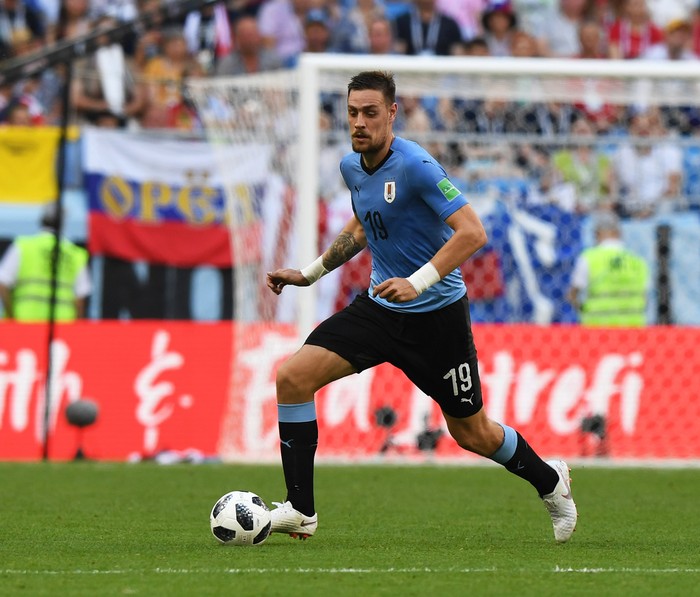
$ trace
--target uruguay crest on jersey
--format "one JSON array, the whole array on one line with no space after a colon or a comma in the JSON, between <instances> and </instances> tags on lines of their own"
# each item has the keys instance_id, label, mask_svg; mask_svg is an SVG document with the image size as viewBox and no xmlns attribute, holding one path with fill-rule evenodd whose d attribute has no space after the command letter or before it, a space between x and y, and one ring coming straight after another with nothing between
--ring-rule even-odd
<instances>
[{"instance_id":1,"label":"uruguay crest on jersey","mask_svg":"<svg viewBox=\"0 0 700 597\"><path fill-rule=\"evenodd\" d=\"M396 185L395 180L389 180L384 182L384 198L387 203L391 203L394 201L396 194Z\"/></svg>"}]
</instances>

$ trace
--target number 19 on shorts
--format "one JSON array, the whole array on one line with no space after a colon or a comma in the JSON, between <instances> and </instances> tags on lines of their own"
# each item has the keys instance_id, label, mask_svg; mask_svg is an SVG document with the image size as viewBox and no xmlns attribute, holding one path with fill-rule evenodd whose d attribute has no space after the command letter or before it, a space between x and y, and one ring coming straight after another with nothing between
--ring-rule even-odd
<instances>
[{"instance_id":1,"label":"number 19 on shorts","mask_svg":"<svg viewBox=\"0 0 700 597\"><path fill-rule=\"evenodd\" d=\"M472 387L472 380L470 367L468 363L462 363L457 367L450 369L443 377L442 379L451 380L452 384L453 393L455 397L459 396L461 390L462 393L469 391Z\"/></svg>"}]
</instances>

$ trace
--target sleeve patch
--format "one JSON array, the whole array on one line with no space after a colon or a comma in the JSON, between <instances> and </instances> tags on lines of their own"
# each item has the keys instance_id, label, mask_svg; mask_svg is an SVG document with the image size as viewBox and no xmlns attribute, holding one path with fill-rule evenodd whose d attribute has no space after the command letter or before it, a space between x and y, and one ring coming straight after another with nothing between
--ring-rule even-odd
<instances>
[{"instance_id":1,"label":"sleeve patch","mask_svg":"<svg viewBox=\"0 0 700 597\"><path fill-rule=\"evenodd\" d=\"M460 191L453 185L449 179L445 177L437 183L437 186L447 200L447 201L451 201L459 195L460 195Z\"/></svg>"}]
</instances>

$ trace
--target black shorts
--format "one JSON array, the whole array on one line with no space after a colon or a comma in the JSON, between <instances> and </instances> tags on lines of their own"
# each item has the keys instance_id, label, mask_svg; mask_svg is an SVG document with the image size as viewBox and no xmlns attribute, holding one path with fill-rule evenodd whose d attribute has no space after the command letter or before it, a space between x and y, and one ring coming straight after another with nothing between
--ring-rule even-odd
<instances>
[{"instance_id":1,"label":"black shorts","mask_svg":"<svg viewBox=\"0 0 700 597\"><path fill-rule=\"evenodd\" d=\"M322 347L339 355L360 371L388 362L400 369L419 388L438 403L443 411L452 417L461 418L473 415L483 406L475 346L472 335L467 296L443 308L434 311L421 313L402 313L385 308L374 301L365 292L355 298L352 303L323 322L309 335L305 343Z\"/></svg>"}]
</instances>

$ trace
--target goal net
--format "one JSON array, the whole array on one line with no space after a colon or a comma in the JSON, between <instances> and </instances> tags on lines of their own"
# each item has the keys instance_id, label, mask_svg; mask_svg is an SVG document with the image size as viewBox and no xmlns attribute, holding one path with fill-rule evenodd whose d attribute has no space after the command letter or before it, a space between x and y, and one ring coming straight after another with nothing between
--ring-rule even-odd
<instances>
[{"instance_id":1,"label":"goal net","mask_svg":"<svg viewBox=\"0 0 700 597\"><path fill-rule=\"evenodd\" d=\"M399 107L395 133L423 144L439 161L482 218L489 237L488 245L461 267L469 292L487 410L493 418L518 427L543 455L613 457L619 459L700 458L700 442L669 441L669 425L700 415L686 388L695 384L697 327L700 322L700 104L700 72L692 64L640 61L610 61L356 56L303 54L297 69L235 78L189 80L188 87L213 147L241 146L256 157L249 178L226 179L231 164L218 164L226 185L235 264L235 330L232 392L221 433L220 454L228 460L274 460L278 455L274 383L276 367L297 349L314 324L344 306L368 286L370 259L364 252L308 289L288 288L277 298L265 287L265 273L278 267L304 267L330 244L353 211L337 165L350 148L346 120L347 82L354 73L379 68L395 73ZM329 460L422 459L470 459L447 438L437 406L390 366L382 366L331 384L316 395L321 435L318 458ZM650 284L646 328L603 330L582 327L567 295L577 254L594 243L593 225L600 213L612 213L621 220L624 242L650 265ZM254 221L256 236L237 233ZM663 415L652 406L663 395Z\"/></svg>"}]
</instances>

